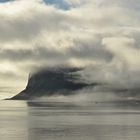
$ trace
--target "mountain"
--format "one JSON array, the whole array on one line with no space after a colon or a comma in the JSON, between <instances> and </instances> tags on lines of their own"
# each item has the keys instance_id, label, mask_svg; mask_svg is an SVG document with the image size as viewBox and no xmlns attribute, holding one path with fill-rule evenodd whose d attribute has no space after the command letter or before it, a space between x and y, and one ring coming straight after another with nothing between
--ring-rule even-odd
<instances>
[{"instance_id":1,"label":"mountain","mask_svg":"<svg viewBox=\"0 0 140 140\"><path fill-rule=\"evenodd\" d=\"M97 83L91 84L93 83L88 83L83 80L82 77L79 72L83 70L84 69L78 68L74 68L68 67L66 68L63 67L59 68L54 68L42 69L35 73L29 75L28 83L25 89L17 95L11 98L13 100L27 100L37 98L44 96L61 95L65 95L76 94L75 90L76 91L90 86L97 85Z\"/></svg>"}]
</instances>

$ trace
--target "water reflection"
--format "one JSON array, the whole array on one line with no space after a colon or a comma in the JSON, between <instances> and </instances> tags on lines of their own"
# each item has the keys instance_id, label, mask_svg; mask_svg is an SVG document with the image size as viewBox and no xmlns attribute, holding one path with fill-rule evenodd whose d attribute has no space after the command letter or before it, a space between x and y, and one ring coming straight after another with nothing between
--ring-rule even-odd
<instances>
[{"instance_id":1,"label":"water reflection","mask_svg":"<svg viewBox=\"0 0 140 140\"><path fill-rule=\"evenodd\" d=\"M25 102L9 101L0 101L0 140L28 140L28 133L27 114L27 104L26 106Z\"/></svg>"},{"instance_id":2,"label":"water reflection","mask_svg":"<svg viewBox=\"0 0 140 140\"><path fill-rule=\"evenodd\" d=\"M140 138L140 133L139 135L140 127L140 120L139 122L140 112L137 110L132 110L128 108L119 109L115 108L113 109L111 108L113 107L108 105L104 106L100 104L94 104L90 105L82 106L76 104L61 102L53 102L48 103L44 102L45 103L39 102L30 102L28 103L29 109L29 135L28 139L31 140L39 140L37 139L46 140L86 140L114 140L112 139L119 140L139 140Z\"/></svg>"},{"instance_id":3,"label":"water reflection","mask_svg":"<svg viewBox=\"0 0 140 140\"><path fill-rule=\"evenodd\" d=\"M125 105L121 106L121 105L102 104L96 104L98 103L82 105L68 102L27 102L29 103L24 102L6 101L2 101L0 104L0 140L140 140L140 114L139 107L134 106L130 105L131 106Z\"/></svg>"}]
</instances>

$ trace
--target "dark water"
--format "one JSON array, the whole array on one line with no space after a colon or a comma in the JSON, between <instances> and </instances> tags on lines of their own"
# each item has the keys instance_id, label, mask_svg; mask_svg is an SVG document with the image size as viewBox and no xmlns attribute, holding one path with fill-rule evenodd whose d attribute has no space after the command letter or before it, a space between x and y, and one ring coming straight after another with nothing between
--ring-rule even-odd
<instances>
[{"instance_id":1,"label":"dark water","mask_svg":"<svg viewBox=\"0 0 140 140\"><path fill-rule=\"evenodd\" d=\"M0 101L0 140L140 140L140 112L139 107L115 106L108 104L90 104L78 105L74 103L54 102L45 103L35 102L30 102L28 103L20 101L21 102L15 101Z\"/></svg>"}]
</instances>

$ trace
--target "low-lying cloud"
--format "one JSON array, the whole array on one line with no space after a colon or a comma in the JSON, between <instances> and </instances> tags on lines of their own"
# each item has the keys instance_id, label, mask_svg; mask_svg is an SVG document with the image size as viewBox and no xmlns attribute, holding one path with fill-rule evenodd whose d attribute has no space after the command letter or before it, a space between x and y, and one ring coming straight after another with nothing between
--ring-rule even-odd
<instances>
[{"instance_id":1,"label":"low-lying cloud","mask_svg":"<svg viewBox=\"0 0 140 140\"><path fill-rule=\"evenodd\" d=\"M140 20L139 0L119 0L115 1L109 0L61 0L62 1L55 0L49 1L51 0L15 0L2 3L0 3L0 46L0 61L1 65L0 76L0 84L6 83L9 84L14 78L19 80L18 84L22 84L23 81L26 81L28 73L35 69L36 67L47 66L63 65L67 64L77 66L86 67L82 74L86 80L103 83L109 87L117 89L128 88L139 88L140 82L140 47L139 43L140 31L139 24L140 26Z\"/></svg>"}]
</instances>

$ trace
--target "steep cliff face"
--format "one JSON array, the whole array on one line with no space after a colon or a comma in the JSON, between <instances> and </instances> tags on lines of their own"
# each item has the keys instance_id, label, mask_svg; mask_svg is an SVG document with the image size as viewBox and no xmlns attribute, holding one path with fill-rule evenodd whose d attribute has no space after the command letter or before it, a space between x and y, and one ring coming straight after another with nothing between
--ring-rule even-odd
<instances>
[{"instance_id":1,"label":"steep cliff face","mask_svg":"<svg viewBox=\"0 0 140 140\"><path fill-rule=\"evenodd\" d=\"M75 68L51 68L49 69L45 69L38 71L38 72L31 75L29 77L28 83L26 89L24 90L20 93L12 98L14 100L26 100L39 97L45 96L58 95L56 94L66 95L75 94L75 92L74 91L82 89L92 85L94 84L90 84L83 81L82 78L78 72L82 70L83 69Z\"/></svg>"}]
</instances>

